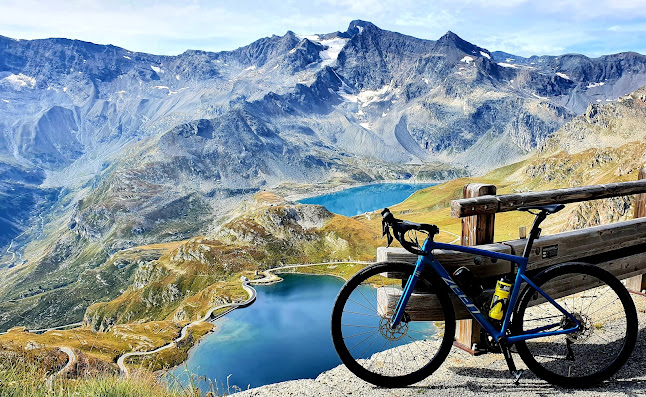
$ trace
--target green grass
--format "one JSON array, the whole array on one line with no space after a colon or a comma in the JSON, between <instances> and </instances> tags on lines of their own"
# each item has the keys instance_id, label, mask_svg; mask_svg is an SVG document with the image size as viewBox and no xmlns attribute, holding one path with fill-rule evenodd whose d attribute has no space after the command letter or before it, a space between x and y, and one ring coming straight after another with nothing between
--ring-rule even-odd
<instances>
[{"instance_id":1,"label":"green grass","mask_svg":"<svg viewBox=\"0 0 646 397\"><path fill-rule=\"evenodd\" d=\"M65 361L58 357L54 351L38 350L32 351L10 350L0 347L0 396L5 397L187 397L226 396L241 389L217 382L199 378L193 374L189 374L189 384L185 386L172 379L159 379L150 372L146 371L131 371L132 375L128 378L124 378L114 371L105 371L99 372L91 370L70 377L62 376L51 376L63 367ZM204 381L209 391L205 394L196 387L199 381Z\"/></svg>"}]
</instances>

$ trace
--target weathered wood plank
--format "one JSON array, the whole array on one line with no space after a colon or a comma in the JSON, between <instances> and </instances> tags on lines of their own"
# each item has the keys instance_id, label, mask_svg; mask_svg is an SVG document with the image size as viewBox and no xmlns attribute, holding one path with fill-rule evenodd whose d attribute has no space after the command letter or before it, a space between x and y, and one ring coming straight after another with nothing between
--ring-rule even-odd
<instances>
[{"instance_id":1,"label":"weathered wood plank","mask_svg":"<svg viewBox=\"0 0 646 397\"><path fill-rule=\"evenodd\" d=\"M463 246L473 246L483 244L491 244L494 240L494 235L495 213L481 214L462 218L461 241ZM469 351L472 347L480 342L481 327L479 323L469 318L457 321L457 330L456 345ZM475 198L485 196L495 196L497 191L496 186L489 184L470 183L463 187L463 198Z\"/></svg>"},{"instance_id":2,"label":"weathered wood plank","mask_svg":"<svg viewBox=\"0 0 646 397\"><path fill-rule=\"evenodd\" d=\"M646 276L640 274L640 275L634 277L626 280L626 286L629 290L634 291L640 292L646 288ZM634 204L634 218L641 218L646 217L646 194L640 194L636 196ZM642 180L646 178L646 168L641 168L638 174L638 179Z\"/></svg>"},{"instance_id":3,"label":"weathered wood plank","mask_svg":"<svg viewBox=\"0 0 646 397\"><path fill-rule=\"evenodd\" d=\"M634 209L634 218L641 218L646 216L646 193L642 193L637 195L635 200ZM646 180L646 168L641 168L638 174L638 180Z\"/></svg>"},{"instance_id":4,"label":"weathered wood plank","mask_svg":"<svg viewBox=\"0 0 646 397\"><path fill-rule=\"evenodd\" d=\"M479 257L475 263L476 257L473 255L455 251L435 250L434 255L443 266L450 272L452 272L459 267L466 266L473 272L476 277L483 277L503 274L509 272L511 268L511 262L499 260L494 263L487 257ZM378 247L377 252L377 261L380 262L388 261L413 263L417 260L417 256L408 252L405 249L396 247ZM511 246L500 243L478 245L479 249L511 254Z\"/></svg>"},{"instance_id":5,"label":"weathered wood plank","mask_svg":"<svg viewBox=\"0 0 646 397\"><path fill-rule=\"evenodd\" d=\"M633 194L646 193L646 180L633 181L551 190L547 191L529 192L495 196L487 196L455 200L451 201L451 213L453 217L459 218L472 215L511 211L524 206L535 205L543 205L559 203L564 204Z\"/></svg>"},{"instance_id":6,"label":"weathered wood plank","mask_svg":"<svg viewBox=\"0 0 646 397\"><path fill-rule=\"evenodd\" d=\"M563 262L571 261L628 247L646 244L646 217L632 220L571 231L541 237L535 240L529 260L528 270L540 268ZM511 248L511 253L515 255L521 255L527 240L520 239L503 242Z\"/></svg>"},{"instance_id":7,"label":"weathered wood plank","mask_svg":"<svg viewBox=\"0 0 646 397\"><path fill-rule=\"evenodd\" d=\"M493 214L498 212L499 204L496 196L483 196L483 197L455 200L451 200L451 216L455 218L461 218L463 217L481 214Z\"/></svg>"}]
</instances>

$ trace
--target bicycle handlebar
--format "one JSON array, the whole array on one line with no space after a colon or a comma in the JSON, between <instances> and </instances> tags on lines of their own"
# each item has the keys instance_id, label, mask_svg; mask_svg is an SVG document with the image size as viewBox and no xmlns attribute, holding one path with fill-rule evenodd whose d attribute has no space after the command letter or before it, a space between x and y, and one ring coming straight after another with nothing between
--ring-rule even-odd
<instances>
[{"instance_id":1,"label":"bicycle handlebar","mask_svg":"<svg viewBox=\"0 0 646 397\"><path fill-rule=\"evenodd\" d=\"M388 247L392 243L393 237L390 232L390 229L392 229L394 236L407 251L417 255L424 255L424 252L417 248L418 243L406 240L405 235L410 230L420 231L428 233L430 239L432 239L434 235L439 233L439 228L435 225L411 222L394 218L394 217L388 208L384 208L381 213L382 217L382 237L387 236Z\"/></svg>"}]
</instances>

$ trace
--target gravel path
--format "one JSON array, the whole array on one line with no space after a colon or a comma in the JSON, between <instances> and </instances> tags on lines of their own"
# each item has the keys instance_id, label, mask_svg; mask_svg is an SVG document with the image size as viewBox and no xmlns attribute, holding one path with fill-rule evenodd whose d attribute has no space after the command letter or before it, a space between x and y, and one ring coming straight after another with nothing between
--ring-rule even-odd
<instances>
[{"instance_id":1,"label":"gravel path","mask_svg":"<svg viewBox=\"0 0 646 397\"><path fill-rule=\"evenodd\" d=\"M490 354L474 357L454 347L448 358L435 373L423 381L407 388L391 389L380 388L359 379L351 373L342 365L323 373L316 378L284 382L265 386L235 394L236 397L266 396L386 396L390 397L421 396L477 396L494 395L553 396L557 395L582 396L600 395L607 396L629 396L646 395L646 316L646 297L633 295L638 311L640 329L635 349L629 361L614 378L592 389L578 390L569 390L553 386L538 378L528 371L523 375L519 385L515 385L508 371L502 355ZM518 356L513 355L518 368L526 368Z\"/></svg>"},{"instance_id":2,"label":"gravel path","mask_svg":"<svg viewBox=\"0 0 646 397\"><path fill-rule=\"evenodd\" d=\"M66 365L56 374L56 376L61 375L65 373L76 363L77 359L77 358L74 352L70 347L62 346L58 348L63 352L68 355L68 361Z\"/></svg>"}]
</instances>

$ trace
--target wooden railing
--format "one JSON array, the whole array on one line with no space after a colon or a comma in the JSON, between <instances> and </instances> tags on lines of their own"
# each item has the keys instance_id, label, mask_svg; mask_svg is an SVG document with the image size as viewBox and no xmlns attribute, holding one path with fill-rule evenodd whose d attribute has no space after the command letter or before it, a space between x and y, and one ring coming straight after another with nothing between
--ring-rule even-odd
<instances>
[{"instance_id":1,"label":"wooden railing","mask_svg":"<svg viewBox=\"0 0 646 397\"><path fill-rule=\"evenodd\" d=\"M530 192L495 196L496 186L470 183L463 188L463 199L451 201L452 216L462 218L462 245L478 245L478 248L521 256L526 242L524 238L493 244L495 213L509 211L525 206L578 202L634 194L638 194L634 205L635 211L633 220L575 230L541 237L535 241L529 260L529 271L568 261L580 261L595 264L607 270L620 279L624 279L627 287L634 292L642 291L646 286L646 252L646 170L641 170L637 181L571 188L537 192ZM433 253L448 271L465 265L477 276L495 280L495 277L509 272L512 266L510 262L498 260L493 264L489 258L451 251L437 251ZM458 318L456 344L470 352L473 344L479 342L480 328L458 301L454 300L454 307ZM414 262L417 257L400 248L388 248L382 247L377 250L377 261L397 261ZM411 302L416 319L432 320L436 309L433 302L419 297ZM573 282L568 289L550 292L560 296L571 294L586 288L579 283Z\"/></svg>"}]
</instances>

